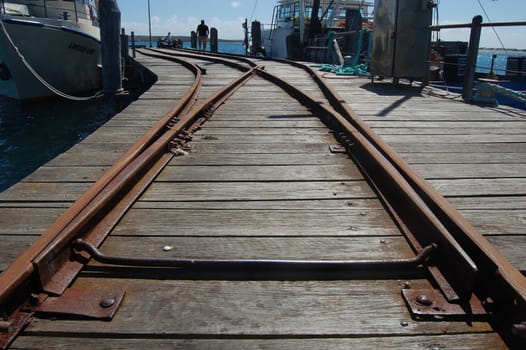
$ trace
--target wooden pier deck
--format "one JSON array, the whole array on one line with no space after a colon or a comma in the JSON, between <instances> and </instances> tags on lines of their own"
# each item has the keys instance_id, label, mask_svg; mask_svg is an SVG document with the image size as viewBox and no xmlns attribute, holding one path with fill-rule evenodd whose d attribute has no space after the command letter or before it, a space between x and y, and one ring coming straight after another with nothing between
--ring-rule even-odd
<instances>
[{"instance_id":1,"label":"wooden pier deck","mask_svg":"<svg viewBox=\"0 0 526 350\"><path fill-rule=\"evenodd\" d=\"M337 143L327 128L310 111L261 78L254 78L225 103L192 139L193 149L189 155L175 157L115 228L100 250L116 255L152 257L288 259L389 259L413 257L414 253L352 161L344 154L332 153L328 147ZM399 292L408 282L414 288L431 288L425 278L288 281L203 279L193 276L117 276L102 272L94 262L74 283L75 287L114 286L126 290L125 301L111 322L78 320L36 319L14 343L12 349L47 348L143 348L147 347L205 349L350 349L430 349L501 349L507 346L488 322L414 321ZM486 108L464 104L451 96L441 96L410 87L330 76L326 77L355 112L452 203L521 271L526 271L526 234L523 229L526 218L526 112L505 107ZM193 75L179 65L140 55L137 60L159 76L159 81L143 96L86 139L0 195L0 271L4 269L103 173L128 147L175 104L193 82ZM307 75L278 63L264 61L265 67L325 102ZM207 68L207 80L201 96L209 94L240 73L210 62L198 62Z\"/></svg>"}]
</instances>

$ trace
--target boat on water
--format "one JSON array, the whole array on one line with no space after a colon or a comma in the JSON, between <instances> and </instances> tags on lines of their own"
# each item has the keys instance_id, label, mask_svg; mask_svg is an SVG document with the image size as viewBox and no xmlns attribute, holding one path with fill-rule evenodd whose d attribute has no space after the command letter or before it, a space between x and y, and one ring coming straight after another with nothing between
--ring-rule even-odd
<instances>
[{"instance_id":1,"label":"boat on water","mask_svg":"<svg viewBox=\"0 0 526 350\"><path fill-rule=\"evenodd\" d=\"M9 97L21 100L37 99L54 95L58 92L68 94L80 94L100 89L102 84L101 67L101 50L100 33L96 12L98 1L88 0L12 0L6 1L0 0L0 94Z\"/></svg>"},{"instance_id":2,"label":"boat on water","mask_svg":"<svg viewBox=\"0 0 526 350\"><path fill-rule=\"evenodd\" d=\"M361 0L301 0L279 0L274 8L271 26L261 31L261 45L264 49L266 55L275 58L282 58L305 59L323 62L328 60L327 45L327 33L331 31L339 33L349 33L372 26L372 12L373 2ZM354 43L356 38L352 38Z\"/></svg>"}]
</instances>

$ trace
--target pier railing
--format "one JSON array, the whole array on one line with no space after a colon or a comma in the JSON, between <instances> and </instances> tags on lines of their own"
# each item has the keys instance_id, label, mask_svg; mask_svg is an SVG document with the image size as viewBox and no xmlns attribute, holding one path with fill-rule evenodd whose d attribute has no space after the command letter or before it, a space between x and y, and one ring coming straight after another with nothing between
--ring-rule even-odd
<instances>
[{"instance_id":1,"label":"pier railing","mask_svg":"<svg viewBox=\"0 0 526 350\"><path fill-rule=\"evenodd\" d=\"M509 27L526 26L526 21L508 22L504 22L484 23L481 15L474 17L471 23L457 24L439 25L431 26L431 31L440 31L446 29L458 29L465 28L470 29L470 37L468 47L467 60L465 66L465 71L462 98L466 101L472 101L473 98L472 93L475 76L476 66L479 49L480 38L483 27Z\"/></svg>"}]
</instances>

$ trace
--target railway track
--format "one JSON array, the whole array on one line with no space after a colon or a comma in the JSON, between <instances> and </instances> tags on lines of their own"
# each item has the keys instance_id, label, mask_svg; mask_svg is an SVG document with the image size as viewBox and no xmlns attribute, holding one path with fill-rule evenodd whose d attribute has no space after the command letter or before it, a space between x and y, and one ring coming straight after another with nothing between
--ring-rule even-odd
<instances>
[{"instance_id":1,"label":"railway track","mask_svg":"<svg viewBox=\"0 0 526 350\"><path fill-rule=\"evenodd\" d=\"M273 74L273 62L226 55L199 55L186 51L144 50L140 54L183 65L195 75L194 83L178 104L148 131L25 252L0 276L0 309L4 319L1 332L2 348L6 348L34 317L70 314L82 317L109 319L114 317L124 297L124 291L112 290L103 292L72 289L78 275L83 271L98 277L139 275L165 279L272 280L287 281L379 279L426 278L434 288L420 289L405 285L401 292L414 320L460 320L467 323L481 321L490 322L511 348L523 348L526 316L526 283L523 275L512 266L446 201L411 169L348 108L328 85L305 65L291 63L289 69L295 74L309 77L316 86L316 90L297 87ZM272 258L184 258L135 257L131 254L104 254L98 249L132 207L177 156L191 151L194 136L232 97L242 93L242 88L254 80L263 81L285 92L294 103L302 105L308 112L323 122L338 142L330 147L333 154L348 154L359 171L355 176L365 180L411 248L414 256L405 258L327 259L306 259L283 256ZM214 74L225 75L226 84L207 83L207 75L213 69L217 69ZM78 299L98 299L100 305L79 307ZM100 269L91 270L85 266L91 259ZM228 68L213 68L212 64Z\"/></svg>"}]
</instances>

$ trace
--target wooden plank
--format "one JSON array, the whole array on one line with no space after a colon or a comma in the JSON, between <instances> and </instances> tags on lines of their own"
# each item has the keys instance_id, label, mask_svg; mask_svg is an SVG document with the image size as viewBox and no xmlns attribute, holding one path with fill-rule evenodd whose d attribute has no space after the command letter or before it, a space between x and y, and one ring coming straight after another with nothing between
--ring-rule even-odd
<instances>
[{"instance_id":1,"label":"wooden plank","mask_svg":"<svg viewBox=\"0 0 526 350\"><path fill-rule=\"evenodd\" d=\"M22 182L29 183L39 183L52 182L57 183L78 182L76 183L85 182L94 182L98 179L108 170L109 166L89 166L91 167L82 166L52 167L44 166L25 178Z\"/></svg>"},{"instance_id":2,"label":"wooden plank","mask_svg":"<svg viewBox=\"0 0 526 350\"><path fill-rule=\"evenodd\" d=\"M15 235L24 236L33 236L42 234L44 230L57 220L60 215L64 212L64 208L40 208L36 207L30 208L20 208L14 207L12 208L0 207L0 235L5 236Z\"/></svg>"},{"instance_id":3,"label":"wooden plank","mask_svg":"<svg viewBox=\"0 0 526 350\"><path fill-rule=\"evenodd\" d=\"M69 320L50 320L42 319L29 325L25 334L66 332L77 335L87 335L110 334L114 337L129 335L141 336L148 335L153 338L181 336L190 337L200 335L229 337L234 336L268 337L283 336L341 336L416 335L442 335L446 333L486 333L492 331L492 327L486 322L475 322L418 321L412 320L400 292L404 281L364 281L360 280L344 281L221 281L155 280L127 279L123 278L115 279L79 278L75 283L77 288L98 289L118 287L126 291L126 297L114 319L101 327L100 322ZM414 288L431 287L425 280L409 280Z\"/></svg>"},{"instance_id":4,"label":"wooden plank","mask_svg":"<svg viewBox=\"0 0 526 350\"><path fill-rule=\"evenodd\" d=\"M186 209L223 210L227 209L258 210L308 210L315 211L321 209L333 210L336 209L353 209L357 210L382 209L383 207L379 199L335 199L319 200L315 199L309 200L266 201L264 200L242 201L207 201L204 198L202 201L182 202L169 202L141 201L134 204L134 208L141 209Z\"/></svg>"},{"instance_id":5,"label":"wooden plank","mask_svg":"<svg viewBox=\"0 0 526 350\"><path fill-rule=\"evenodd\" d=\"M440 120L424 121L403 120L395 121L397 122L375 119L377 120L368 120L367 125L376 130L389 129L387 128L407 130L409 128L422 128L433 129L435 128L440 130L449 129L463 129L469 131L473 131L488 130L497 132L503 129L508 131L514 129L524 132L526 127L526 121L518 121L514 119L502 119L498 121L472 121L468 122L460 120L458 121L444 121ZM409 114L406 118L410 118Z\"/></svg>"},{"instance_id":6,"label":"wooden plank","mask_svg":"<svg viewBox=\"0 0 526 350\"><path fill-rule=\"evenodd\" d=\"M526 163L522 163L520 164L438 164L412 164L412 168L415 170L427 179L439 179L470 178L476 179L489 178L526 178Z\"/></svg>"},{"instance_id":7,"label":"wooden plank","mask_svg":"<svg viewBox=\"0 0 526 350\"><path fill-rule=\"evenodd\" d=\"M277 166L271 165L257 166L226 166L222 165L218 166L174 166L166 167L158 176L156 180L160 182L167 181L201 182L230 181L250 181L254 182L259 181L337 181L362 180L363 176L354 164L348 164L346 165L281 165Z\"/></svg>"},{"instance_id":8,"label":"wooden plank","mask_svg":"<svg viewBox=\"0 0 526 350\"><path fill-rule=\"evenodd\" d=\"M101 248L102 253L117 256L148 258L156 257L163 258L216 259L264 259L317 260L369 260L373 258L378 259L400 259L411 258L415 255L405 239L399 236L379 237L258 237L174 237L167 236L159 237L124 237L111 235ZM165 247L171 247L170 251L166 251Z\"/></svg>"},{"instance_id":9,"label":"wooden plank","mask_svg":"<svg viewBox=\"0 0 526 350\"><path fill-rule=\"evenodd\" d=\"M287 136L296 135L310 135L315 136L321 133L327 133L330 131L322 126L315 128L306 128L274 127L265 127L261 128L255 127L237 127L235 124L228 128L207 128L194 134L199 137L201 133L206 133L206 135L226 135L231 137L235 135L235 137L245 137L249 136L252 137L258 137L261 135L283 135Z\"/></svg>"},{"instance_id":10,"label":"wooden plank","mask_svg":"<svg viewBox=\"0 0 526 350\"><path fill-rule=\"evenodd\" d=\"M510 206L506 211L504 216L502 209L496 210L461 210L461 213L480 230L483 234L490 235L501 235L505 234L518 235L526 234L524 227L526 220L526 210L516 209Z\"/></svg>"},{"instance_id":11,"label":"wooden plank","mask_svg":"<svg viewBox=\"0 0 526 350\"><path fill-rule=\"evenodd\" d=\"M422 163L427 164L480 164L484 165L491 164L519 164L523 165L526 161L526 153L455 153L453 152L449 153L430 152L426 153L398 153L405 161L414 166L416 164Z\"/></svg>"},{"instance_id":12,"label":"wooden plank","mask_svg":"<svg viewBox=\"0 0 526 350\"><path fill-rule=\"evenodd\" d=\"M457 197L459 198L452 197L447 200L454 204L456 208L463 210L490 209L501 210L511 209L514 210L522 210L526 209L526 197L514 196L500 196L496 197Z\"/></svg>"},{"instance_id":13,"label":"wooden plank","mask_svg":"<svg viewBox=\"0 0 526 350\"><path fill-rule=\"evenodd\" d=\"M215 165L231 166L248 165L272 166L285 165L339 165L351 162L346 154L330 153L328 147L325 147L326 153L299 153L295 154L287 153L248 153L232 154L228 153L219 155L207 153L203 153L204 148L199 145L189 155L185 156L175 157L169 166L192 166ZM210 146L210 150L218 150Z\"/></svg>"},{"instance_id":14,"label":"wooden plank","mask_svg":"<svg viewBox=\"0 0 526 350\"><path fill-rule=\"evenodd\" d=\"M124 217L113 231L113 235L154 236L365 236L380 236L399 235L399 231L385 211L381 210L356 210L352 209L342 210L328 210L321 208L317 210L284 210L280 211L262 210L185 210L163 209L131 209Z\"/></svg>"},{"instance_id":15,"label":"wooden plank","mask_svg":"<svg viewBox=\"0 0 526 350\"><path fill-rule=\"evenodd\" d=\"M229 201L258 200L301 200L324 199L354 199L377 198L365 181L355 181L351 182L343 181L341 182L263 182L215 183L172 183L168 182L154 183L139 200L146 201ZM73 196L69 191L65 193L69 193L68 197ZM63 198L59 194L57 198ZM70 188L63 188L67 191Z\"/></svg>"},{"instance_id":16,"label":"wooden plank","mask_svg":"<svg viewBox=\"0 0 526 350\"><path fill-rule=\"evenodd\" d=\"M193 137L193 142L222 143L230 143L234 144L243 143L261 144L282 143L322 143L326 144L337 143L333 136L329 134L303 135L302 134L292 135L281 134L275 135L261 135L247 136L241 135L239 136L214 134L207 131Z\"/></svg>"},{"instance_id":17,"label":"wooden plank","mask_svg":"<svg viewBox=\"0 0 526 350\"><path fill-rule=\"evenodd\" d=\"M69 202L73 202L91 186L91 183L26 183L21 182L14 185L8 189L0 193L0 202Z\"/></svg>"},{"instance_id":18,"label":"wooden plank","mask_svg":"<svg viewBox=\"0 0 526 350\"><path fill-rule=\"evenodd\" d=\"M485 236L506 258L509 261L524 274L526 274L526 261L524 253L526 250L526 235L523 233L522 235L506 236Z\"/></svg>"},{"instance_id":19,"label":"wooden plank","mask_svg":"<svg viewBox=\"0 0 526 350\"><path fill-rule=\"evenodd\" d=\"M112 164L124 154L126 150L130 148L133 144L131 143L112 143L108 144L104 143L96 144L98 143L82 143L75 146L67 152L63 153L46 164L48 166L54 166L58 167L63 166L76 166L80 165L87 166L108 166Z\"/></svg>"},{"instance_id":20,"label":"wooden plank","mask_svg":"<svg viewBox=\"0 0 526 350\"><path fill-rule=\"evenodd\" d=\"M337 144L335 139L330 145L324 142L315 143L311 142L297 144L299 143L278 142L265 144L235 142L237 143L216 143L202 142L205 140L201 140L197 143L191 143L191 145L195 147L194 151L201 154L203 153L220 155L225 154L273 154L302 154L306 153L327 154L329 151L329 146L332 144Z\"/></svg>"},{"instance_id":21,"label":"wooden plank","mask_svg":"<svg viewBox=\"0 0 526 350\"><path fill-rule=\"evenodd\" d=\"M124 339L118 339L98 338L87 336L64 337L31 335L19 337L13 344L12 349L35 349L41 347L43 343L50 348L61 349L91 350L99 347L115 349L147 348L164 349L205 349L228 350L249 350L272 349L295 350L326 349L337 350L360 349L407 350L438 349L470 350L475 349L500 350L508 347L496 333L467 333L462 334L435 335L431 337L425 335L419 336L382 336L376 337L372 336L354 337L311 337L307 335L293 339L281 338L270 338L262 339L252 338L246 339L242 336L232 339L205 339L181 337L164 337L160 339L140 338L136 336Z\"/></svg>"},{"instance_id":22,"label":"wooden plank","mask_svg":"<svg viewBox=\"0 0 526 350\"><path fill-rule=\"evenodd\" d=\"M470 137L482 135L526 135L526 125L518 127L511 126L507 127L495 127L494 129L488 128L479 128L475 125L469 128L459 127L444 127L440 128L436 127L435 128L417 127L408 128L396 127L373 127L373 129L377 134L384 135L429 135L438 136L446 134L449 135L469 135Z\"/></svg>"},{"instance_id":23,"label":"wooden plank","mask_svg":"<svg viewBox=\"0 0 526 350\"><path fill-rule=\"evenodd\" d=\"M444 196L495 196L526 195L526 178L520 178L508 179L505 178L501 179L455 179L427 180L432 185Z\"/></svg>"},{"instance_id":24,"label":"wooden plank","mask_svg":"<svg viewBox=\"0 0 526 350\"><path fill-rule=\"evenodd\" d=\"M315 118L311 115L305 115L306 119L301 119L296 116L292 117L285 115L281 118L269 118L268 116L262 115L260 119L252 120L240 119L244 116L235 115L236 118L228 118L232 115L221 115L218 113L205 123L207 129L218 128L231 128L233 125L232 121L235 120L235 126L240 132L244 128L293 128L299 130L303 130L309 128L326 128L324 124L319 119Z\"/></svg>"},{"instance_id":25,"label":"wooden plank","mask_svg":"<svg viewBox=\"0 0 526 350\"><path fill-rule=\"evenodd\" d=\"M453 153L522 153L526 152L526 143L507 143L509 142L491 143L484 142L478 143L465 143L461 142L453 143L435 143L429 137L425 140L416 141L411 143L393 141L388 144L397 152L404 153L444 152Z\"/></svg>"},{"instance_id":26,"label":"wooden plank","mask_svg":"<svg viewBox=\"0 0 526 350\"><path fill-rule=\"evenodd\" d=\"M27 249L31 246L31 245L39 236L33 236L27 235L21 236L7 235L9 236L0 235L0 239L2 240L2 244L0 246L0 273L6 269L13 261Z\"/></svg>"},{"instance_id":27,"label":"wooden plank","mask_svg":"<svg viewBox=\"0 0 526 350\"><path fill-rule=\"evenodd\" d=\"M433 143L453 143L457 144L468 143L502 143L506 142L511 143L521 143L526 144L526 134L510 135L499 135L495 134L481 135L455 135L444 134L433 136ZM415 144L429 142L429 136L423 135L382 135L382 139L387 143L394 142L398 143L402 142Z\"/></svg>"}]
</instances>

